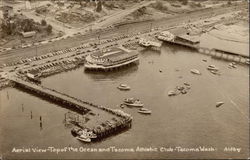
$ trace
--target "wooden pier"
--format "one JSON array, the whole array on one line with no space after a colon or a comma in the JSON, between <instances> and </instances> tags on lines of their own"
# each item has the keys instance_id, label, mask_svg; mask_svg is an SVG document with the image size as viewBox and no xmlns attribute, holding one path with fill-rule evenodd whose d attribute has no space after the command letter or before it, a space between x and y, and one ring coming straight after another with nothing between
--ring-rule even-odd
<instances>
[{"instance_id":1,"label":"wooden pier","mask_svg":"<svg viewBox=\"0 0 250 160\"><path fill-rule=\"evenodd\" d=\"M79 99L63 93L57 91L40 85L35 84L13 76L9 78L15 85L15 87L26 91L32 94L44 99L62 106L74 111L76 115L83 116L88 116L87 120L83 122L79 123L79 119L75 119L74 124L82 128L87 128L92 131L97 135L98 140L104 137L110 136L113 133L119 133L121 130L130 128L132 124L132 116L120 110L116 110L106 107L100 105L96 105L90 102Z\"/></svg>"},{"instance_id":2,"label":"wooden pier","mask_svg":"<svg viewBox=\"0 0 250 160\"><path fill-rule=\"evenodd\" d=\"M198 51L200 53L208 55L214 58L230 61L239 62L237 63L245 64L249 65L249 55L242 55L235 53L230 52L217 49L212 49L201 47L198 45L193 45L182 42L176 41L163 41L171 44L181 46L186 48Z\"/></svg>"},{"instance_id":3,"label":"wooden pier","mask_svg":"<svg viewBox=\"0 0 250 160\"><path fill-rule=\"evenodd\" d=\"M248 64L249 66L249 56L237 54L236 53L228 52L216 49L211 49L207 48L197 47L197 51L204 54L209 55L213 58L221 59L229 61L232 61L244 64Z\"/></svg>"}]
</instances>

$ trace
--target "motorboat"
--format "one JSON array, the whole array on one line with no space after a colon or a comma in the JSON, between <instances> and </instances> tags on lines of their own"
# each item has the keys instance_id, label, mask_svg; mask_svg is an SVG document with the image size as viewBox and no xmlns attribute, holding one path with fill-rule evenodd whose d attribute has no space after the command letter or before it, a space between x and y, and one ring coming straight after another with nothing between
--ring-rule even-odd
<instances>
[{"instance_id":1,"label":"motorboat","mask_svg":"<svg viewBox=\"0 0 250 160\"><path fill-rule=\"evenodd\" d=\"M91 142L91 139L88 137L84 135L79 135L81 136L77 136L76 138L81 141L85 142L89 142L87 143Z\"/></svg>"},{"instance_id":2,"label":"motorboat","mask_svg":"<svg viewBox=\"0 0 250 160\"><path fill-rule=\"evenodd\" d=\"M220 70L216 67L215 66L215 65L210 65L206 68L211 71L211 70L213 71L217 71Z\"/></svg>"},{"instance_id":3,"label":"motorboat","mask_svg":"<svg viewBox=\"0 0 250 160\"><path fill-rule=\"evenodd\" d=\"M217 102L216 105L217 108L224 104L224 102Z\"/></svg>"},{"instance_id":4,"label":"motorboat","mask_svg":"<svg viewBox=\"0 0 250 160\"><path fill-rule=\"evenodd\" d=\"M91 142L91 138L92 139L98 138L96 137L98 136L91 131L86 130L88 129L74 128L71 130L71 133L75 136L76 136L77 139L84 142Z\"/></svg>"},{"instance_id":5,"label":"motorboat","mask_svg":"<svg viewBox=\"0 0 250 160\"><path fill-rule=\"evenodd\" d=\"M201 75L201 72L199 70L195 69L191 69L190 72L194 74Z\"/></svg>"},{"instance_id":6,"label":"motorboat","mask_svg":"<svg viewBox=\"0 0 250 160\"><path fill-rule=\"evenodd\" d=\"M177 93L173 91L169 91L168 94L168 96L175 96L176 94Z\"/></svg>"},{"instance_id":7,"label":"motorboat","mask_svg":"<svg viewBox=\"0 0 250 160\"><path fill-rule=\"evenodd\" d=\"M127 98L124 100L124 104L128 106L139 107L143 107L143 103L140 103L142 102L138 99L132 98Z\"/></svg>"},{"instance_id":8,"label":"motorboat","mask_svg":"<svg viewBox=\"0 0 250 160\"><path fill-rule=\"evenodd\" d=\"M153 112L149 110L139 110L138 113L145 114L151 114Z\"/></svg>"},{"instance_id":9,"label":"motorboat","mask_svg":"<svg viewBox=\"0 0 250 160\"><path fill-rule=\"evenodd\" d=\"M140 108L139 111L149 111L149 109L145 108Z\"/></svg>"},{"instance_id":10,"label":"motorboat","mask_svg":"<svg viewBox=\"0 0 250 160\"><path fill-rule=\"evenodd\" d=\"M117 88L121 90L130 90L131 89L130 86L129 86L126 84L120 84Z\"/></svg>"}]
</instances>

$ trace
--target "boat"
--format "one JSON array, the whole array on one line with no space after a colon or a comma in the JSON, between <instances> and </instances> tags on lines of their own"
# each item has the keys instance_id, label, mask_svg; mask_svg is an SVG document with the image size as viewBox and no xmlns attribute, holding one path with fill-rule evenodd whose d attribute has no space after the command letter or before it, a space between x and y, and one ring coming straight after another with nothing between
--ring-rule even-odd
<instances>
[{"instance_id":1,"label":"boat","mask_svg":"<svg viewBox=\"0 0 250 160\"><path fill-rule=\"evenodd\" d=\"M199 70L195 69L191 69L190 72L194 74L201 75L201 72Z\"/></svg>"},{"instance_id":2,"label":"boat","mask_svg":"<svg viewBox=\"0 0 250 160\"><path fill-rule=\"evenodd\" d=\"M229 64L229 67L234 68L236 68L236 64L237 63L233 62Z\"/></svg>"},{"instance_id":3,"label":"boat","mask_svg":"<svg viewBox=\"0 0 250 160\"><path fill-rule=\"evenodd\" d=\"M210 70L211 73L216 75L220 75L220 73L218 73L218 72L214 70Z\"/></svg>"},{"instance_id":4,"label":"boat","mask_svg":"<svg viewBox=\"0 0 250 160\"><path fill-rule=\"evenodd\" d=\"M127 98L124 100L124 104L128 106L139 107L143 107L143 103L140 103L142 102L138 99L132 98Z\"/></svg>"},{"instance_id":5,"label":"boat","mask_svg":"<svg viewBox=\"0 0 250 160\"><path fill-rule=\"evenodd\" d=\"M177 93L173 91L169 91L168 94L168 96L175 96L176 94Z\"/></svg>"},{"instance_id":6,"label":"boat","mask_svg":"<svg viewBox=\"0 0 250 160\"><path fill-rule=\"evenodd\" d=\"M73 128L71 131L71 133L75 136L76 136L77 139L85 142L91 142L91 138L92 139L98 138L96 137L98 136L91 131L86 130L88 129L83 129L76 127L78 128Z\"/></svg>"},{"instance_id":7,"label":"boat","mask_svg":"<svg viewBox=\"0 0 250 160\"><path fill-rule=\"evenodd\" d=\"M138 113L145 114L151 114L152 112L153 111L147 110L144 111L140 110L139 109Z\"/></svg>"},{"instance_id":8,"label":"boat","mask_svg":"<svg viewBox=\"0 0 250 160\"><path fill-rule=\"evenodd\" d=\"M184 82L185 87L186 86L190 86L190 84L186 82Z\"/></svg>"},{"instance_id":9,"label":"boat","mask_svg":"<svg viewBox=\"0 0 250 160\"><path fill-rule=\"evenodd\" d=\"M91 139L89 137L82 135L78 136L76 138L81 141L85 142L89 142L87 143L91 142Z\"/></svg>"},{"instance_id":10,"label":"boat","mask_svg":"<svg viewBox=\"0 0 250 160\"><path fill-rule=\"evenodd\" d=\"M149 111L149 109L145 108L140 108L139 111Z\"/></svg>"},{"instance_id":11,"label":"boat","mask_svg":"<svg viewBox=\"0 0 250 160\"><path fill-rule=\"evenodd\" d=\"M216 105L217 108L224 104L224 102L217 102Z\"/></svg>"},{"instance_id":12,"label":"boat","mask_svg":"<svg viewBox=\"0 0 250 160\"><path fill-rule=\"evenodd\" d=\"M117 88L121 90L130 90L130 86L129 86L126 84L120 84Z\"/></svg>"},{"instance_id":13,"label":"boat","mask_svg":"<svg viewBox=\"0 0 250 160\"><path fill-rule=\"evenodd\" d=\"M213 65L210 65L206 68L211 71L211 70L214 71L218 71L219 69Z\"/></svg>"},{"instance_id":14,"label":"boat","mask_svg":"<svg viewBox=\"0 0 250 160\"><path fill-rule=\"evenodd\" d=\"M158 39L164 41L168 41L173 42L175 40L175 36L171 33L168 31L164 31L160 33L161 34L157 36Z\"/></svg>"}]
</instances>

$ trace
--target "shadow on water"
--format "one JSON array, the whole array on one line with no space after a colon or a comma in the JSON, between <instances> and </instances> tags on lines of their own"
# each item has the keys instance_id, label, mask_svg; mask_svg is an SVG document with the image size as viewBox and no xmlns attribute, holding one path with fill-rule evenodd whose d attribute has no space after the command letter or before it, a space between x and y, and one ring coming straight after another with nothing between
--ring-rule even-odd
<instances>
[{"instance_id":1,"label":"shadow on water","mask_svg":"<svg viewBox=\"0 0 250 160\"><path fill-rule=\"evenodd\" d=\"M162 49L167 53L176 54L178 52L187 51L194 51L194 49L187 47L182 46L174 44L169 44L171 43L164 42L162 46ZM195 52L191 52L193 53Z\"/></svg>"},{"instance_id":2,"label":"shadow on water","mask_svg":"<svg viewBox=\"0 0 250 160\"><path fill-rule=\"evenodd\" d=\"M135 73L138 69L139 65L137 64L131 64L130 66L126 66L118 69L116 70L106 72L102 71L94 71L84 70L85 75L96 81L114 80L118 79L122 77L128 76Z\"/></svg>"},{"instance_id":3,"label":"shadow on water","mask_svg":"<svg viewBox=\"0 0 250 160\"><path fill-rule=\"evenodd\" d=\"M141 52L140 50L141 56L145 57L148 56L155 56L153 55L160 56L161 54L161 48L157 49L150 48L147 48L143 49Z\"/></svg>"}]
</instances>

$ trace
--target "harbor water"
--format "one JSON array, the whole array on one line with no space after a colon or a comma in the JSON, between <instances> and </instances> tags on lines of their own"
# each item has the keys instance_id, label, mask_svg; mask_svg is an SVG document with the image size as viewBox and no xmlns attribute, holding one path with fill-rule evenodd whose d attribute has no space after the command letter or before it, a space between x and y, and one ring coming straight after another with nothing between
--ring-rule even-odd
<instances>
[{"instance_id":1,"label":"harbor water","mask_svg":"<svg viewBox=\"0 0 250 160\"><path fill-rule=\"evenodd\" d=\"M44 158L63 159L134 159L135 157L139 159L198 158L210 159L215 158L225 159L230 158L244 159L248 157L249 139L249 126L248 122L249 112L249 67L237 65L237 68L229 69L229 62L213 59L208 56L188 50L166 45L162 46L161 51L143 50L140 54L140 62L138 66L132 66L124 68L118 71L101 73L85 72L83 67L75 70L55 75L42 80L42 85L87 101L117 109L121 109L133 116L132 128L123 132L94 143L86 144L81 142L70 134L71 126L66 126L64 122L64 116L69 110L41 99L23 91L12 88L8 88L1 91L0 122L1 128L0 151L3 157L12 159L16 158L27 159ZM32 152L20 153L13 152L13 148L25 149L29 148L36 149L45 149L49 147L62 148L66 147L85 148L107 148L112 147L130 150L139 147L150 148L156 148L158 151L138 152L115 151L99 152L57 152L36 153ZM138 108L120 108L123 99L131 97L139 98L144 103L145 107L152 111L152 115L143 115L138 112ZM202 147L215 149L211 152L182 151L164 152L159 150L162 148L197 148ZM185 81L191 85L187 93L169 97L168 92L178 86L182 86ZM207 66L212 64L219 68L220 75L214 75L207 70ZM122 83L126 83L131 87L131 91L121 91L116 88ZM225 151L226 147L241 148L240 152L234 151ZM190 69L198 69L202 75L191 74ZM222 106L216 108L216 102L225 102Z\"/></svg>"}]
</instances>

